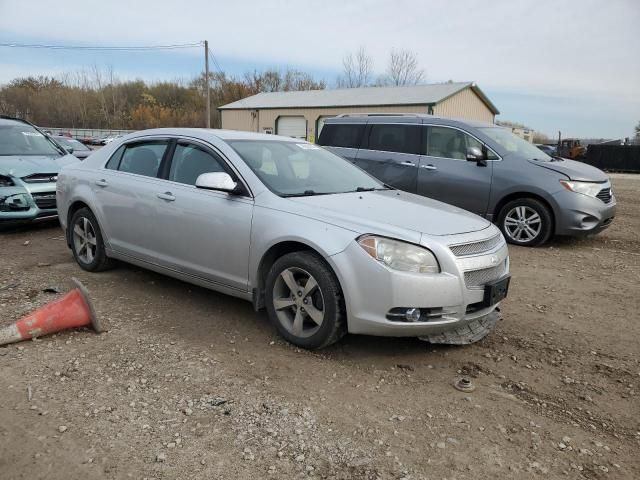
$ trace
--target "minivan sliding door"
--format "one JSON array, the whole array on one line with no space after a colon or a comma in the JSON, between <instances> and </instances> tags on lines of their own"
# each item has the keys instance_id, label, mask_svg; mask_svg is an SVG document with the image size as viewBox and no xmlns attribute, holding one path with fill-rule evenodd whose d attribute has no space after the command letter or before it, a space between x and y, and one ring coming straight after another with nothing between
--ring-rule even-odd
<instances>
[{"instance_id":1,"label":"minivan sliding door","mask_svg":"<svg viewBox=\"0 0 640 480\"><path fill-rule=\"evenodd\" d=\"M416 124L402 124L398 123L374 124L370 123L365 134L363 145L358 152L355 164L383 182L396 188L414 193L416 192L417 173L420 162L421 126Z\"/></svg>"}]
</instances>

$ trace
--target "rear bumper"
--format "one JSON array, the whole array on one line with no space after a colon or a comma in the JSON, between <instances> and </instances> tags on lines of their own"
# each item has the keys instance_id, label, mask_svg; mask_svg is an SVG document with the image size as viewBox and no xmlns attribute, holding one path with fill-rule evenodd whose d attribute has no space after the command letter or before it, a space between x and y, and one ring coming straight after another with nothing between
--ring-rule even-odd
<instances>
[{"instance_id":1,"label":"rear bumper","mask_svg":"<svg viewBox=\"0 0 640 480\"><path fill-rule=\"evenodd\" d=\"M615 216L617 206L615 196L612 196L610 203L605 203L599 199L576 193L567 191L560 191L553 196L559 208L555 211L556 221L556 227L555 232L557 235L578 236L582 236L599 233L610 226Z\"/></svg>"},{"instance_id":2,"label":"rear bumper","mask_svg":"<svg viewBox=\"0 0 640 480\"><path fill-rule=\"evenodd\" d=\"M12 187L4 187L0 188L0 224L4 225L11 224L20 224L48 220L57 217L56 198L56 190L55 183L46 183L25 186L19 185Z\"/></svg>"}]
</instances>

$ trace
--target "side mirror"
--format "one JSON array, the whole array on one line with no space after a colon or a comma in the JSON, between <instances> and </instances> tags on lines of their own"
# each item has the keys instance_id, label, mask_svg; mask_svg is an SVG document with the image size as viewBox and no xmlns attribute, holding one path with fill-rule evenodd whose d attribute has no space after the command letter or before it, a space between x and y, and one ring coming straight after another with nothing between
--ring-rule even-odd
<instances>
[{"instance_id":1,"label":"side mirror","mask_svg":"<svg viewBox=\"0 0 640 480\"><path fill-rule=\"evenodd\" d=\"M468 148L467 151L466 159L470 161L473 161L484 160L484 155L481 149L477 147L473 146Z\"/></svg>"},{"instance_id":2,"label":"side mirror","mask_svg":"<svg viewBox=\"0 0 640 480\"><path fill-rule=\"evenodd\" d=\"M475 161L478 166L487 166L486 155L484 149L474 146L468 148L466 157L467 161Z\"/></svg>"},{"instance_id":3,"label":"side mirror","mask_svg":"<svg viewBox=\"0 0 640 480\"><path fill-rule=\"evenodd\" d=\"M195 185L198 188L226 192L231 194L235 194L239 193L238 183L233 181L230 175L224 172L213 172L201 174L197 177Z\"/></svg>"}]
</instances>

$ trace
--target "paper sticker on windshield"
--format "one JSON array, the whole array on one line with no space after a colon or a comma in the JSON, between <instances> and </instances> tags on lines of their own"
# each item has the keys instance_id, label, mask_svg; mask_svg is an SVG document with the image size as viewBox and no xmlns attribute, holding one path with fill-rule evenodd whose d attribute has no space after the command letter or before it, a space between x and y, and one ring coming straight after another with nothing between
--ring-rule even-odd
<instances>
[{"instance_id":1,"label":"paper sticker on windshield","mask_svg":"<svg viewBox=\"0 0 640 480\"><path fill-rule=\"evenodd\" d=\"M20 133L24 134L22 135L29 136L38 137L42 137L43 135L37 132L31 132L27 131L27 132L24 131Z\"/></svg>"},{"instance_id":2,"label":"paper sticker on windshield","mask_svg":"<svg viewBox=\"0 0 640 480\"><path fill-rule=\"evenodd\" d=\"M314 150L319 149L321 148L315 145L311 144L304 143L306 144L295 144L302 149L309 150Z\"/></svg>"}]
</instances>

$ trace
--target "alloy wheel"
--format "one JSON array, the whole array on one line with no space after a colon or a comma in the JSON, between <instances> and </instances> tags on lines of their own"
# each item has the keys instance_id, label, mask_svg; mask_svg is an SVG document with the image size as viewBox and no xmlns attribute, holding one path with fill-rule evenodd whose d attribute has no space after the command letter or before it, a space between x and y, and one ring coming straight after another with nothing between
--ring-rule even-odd
<instances>
[{"instance_id":1,"label":"alloy wheel","mask_svg":"<svg viewBox=\"0 0 640 480\"><path fill-rule=\"evenodd\" d=\"M523 243L529 242L536 238L540 233L542 229L542 221L540 215L531 207L521 205L513 208L508 212L504 219L504 228L505 232L513 241Z\"/></svg>"},{"instance_id":2,"label":"alloy wheel","mask_svg":"<svg viewBox=\"0 0 640 480\"><path fill-rule=\"evenodd\" d=\"M325 312L323 295L315 278L305 270L295 267L291 267L282 271L275 281L272 300L277 318L283 327L293 335L303 338L310 337L316 333L324 321Z\"/></svg>"},{"instance_id":3,"label":"alloy wheel","mask_svg":"<svg viewBox=\"0 0 640 480\"><path fill-rule=\"evenodd\" d=\"M90 220L86 217L80 217L77 220L73 228L73 239L75 251L78 258L85 264L90 264L95 260L97 249L97 240L95 230Z\"/></svg>"}]
</instances>

